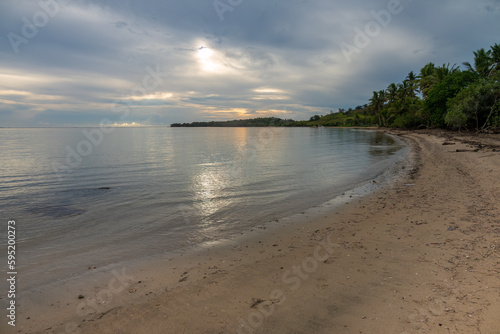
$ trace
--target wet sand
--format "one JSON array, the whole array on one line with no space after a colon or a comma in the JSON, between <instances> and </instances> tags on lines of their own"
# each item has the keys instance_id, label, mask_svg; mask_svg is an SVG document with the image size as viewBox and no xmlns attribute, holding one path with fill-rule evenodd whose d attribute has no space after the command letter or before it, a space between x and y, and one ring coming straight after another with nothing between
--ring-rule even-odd
<instances>
[{"instance_id":1,"label":"wet sand","mask_svg":"<svg viewBox=\"0 0 500 334\"><path fill-rule=\"evenodd\" d=\"M145 260L133 267L125 263L107 268L89 268L89 280L86 286L65 285L42 291L52 297L28 302L38 306L19 311L19 324L14 333L318 333L500 333L500 260L498 251L500 236L500 162L499 140L493 137L467 138L445 132L398 132L412 147L409 159L397 167L403 172L392 182L367 196L350 198L348 203L334 209L321 209L313 215L303 214L301 221L291 224L281 220L257 229L240 238L204 247L175 257Z\"/></svg>"}]
</instances>

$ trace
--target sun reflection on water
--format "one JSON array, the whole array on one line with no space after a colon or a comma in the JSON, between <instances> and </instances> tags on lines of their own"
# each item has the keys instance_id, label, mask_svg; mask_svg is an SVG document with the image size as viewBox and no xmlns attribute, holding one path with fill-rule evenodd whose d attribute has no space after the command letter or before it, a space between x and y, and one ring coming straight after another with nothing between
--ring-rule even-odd
<instances>
[{"instance_id":1,"label":"sun reflection on water","mask_svg":"<svg viewBox=\"0 0 500 334\"><path fill-rule=\"evenodd\" d=\"M224 189L227 185L227 179L225 178L220 170L218 172L210 170L210 166L205 166L203 171L194 178L195 194L195 206L200 216L203 217L203 225L211 225L211 221L210 216L216 213L221 209L229 205L233 202L229 197L223 197Z\"/></svg>"}]
</instances>

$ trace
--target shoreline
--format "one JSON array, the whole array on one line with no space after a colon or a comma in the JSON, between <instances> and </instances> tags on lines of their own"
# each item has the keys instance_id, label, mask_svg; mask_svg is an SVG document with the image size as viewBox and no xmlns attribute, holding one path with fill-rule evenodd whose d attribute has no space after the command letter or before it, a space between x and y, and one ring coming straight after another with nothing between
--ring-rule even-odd
<instances>
[{"instance_id":1,"label":"shoreline","mask_svg":"<svg viewBox=\"0 0 500 334\"><path fill-rule=\"evenodd\" d=\"M92 289L85 291L84 299L72 301L66 305L53 305L23 323L20 333L61 333L71 327L81 333L114 332L138 333L219 332L314 332L319 333L386 332L391 327L394 333L416 332L420 331L474 333L500 327L495 315L499 310L498 288L490 261L497 255L498 232L489 233L488 256L479 258L481 270L466 271L482 277L479 283L457 285L463 274L457 267L468 269L464 259L472 259L478 246L477 223L461 222L457 203L448 203L436 193L459 197L460 184L439 184L440 178L429 180L429 170L451 182L466 182L468 197L475 184L466 178L475 176L468 170L473 167L484 168L473 164L476 152L455 153L461 157L446 157L455 150L468 144L442 145L442 139L424 134L391 131L411 142L413 167L405 163L406 175L362 198L353 198L351 202L320 217L304 217L303 223L259 229L260 237L227 242L224 246L210 245L191 254L181 254L177 259L166 259L155 275L144 275L139 268L125 268L120 277L120 268L104 268L102 272L103 282L107 279L109 288L112 279L115 293L104 296L105 286L91 281ZM498 153L491 156L487 153L483 159L498 177ZM470 291L480 291L481 298L470 304L457 302L471 295ZM492 214L499 211L498 204L490 202L488 211L492 226L498 223ZM41 323L34 323L45 311L53 315ZM471 246L463 251L464 240L455 240L453 234L459 234ZM460 168L451 168L454 158L464 159ZM484 200L491 194L483 193L471 202ZM80 315L75 316L75 306L84 305ZM467 256L454 259L455 253L468 252ZM481 191L490 185L482 180ZM475 218L465 211L468 220ZM152 276L165 278L160 281Z\"/></svg>"},{"instance_id":2,"label":"shoreline","mask_svg":"<svg viewBox=\"0 0 500 334\"><path fill-rule=\"evenodd\" d=\"M91 267L81 275L74 275L63 280L41 286L35 290L21 290L21 304L25 305L22 311L29 316L29 323L22 320L21 332L37 332L42 322L49 332L53 324L62 319L79 318L83 321L96 314L104 313L113 306L120 306L136 299L136 295L128 295L119 296L123 291L133 289L136 285L135 278L146 275L150 276L148 287L154 293L162 293L165 289L165 285L170 288L179 286L177 276L182 272L193 270L193 266L184 263L189 263L202 254L208 252L224 255L242 243L253 244L257 238L266 238L266 234L270 231L277 234L288 231L295 225L303 224L307 221L317 219L323 215L327 215L359 197L363 197L388 183L392 182L394 175L399 173L398 165L406 160L409 150L409 145L392 157L388 158L384 163L390 167L376 177L358 181L347 186L341 187L335 191L336 196L332 199L291 215L272 220L219 239L189 246L179 249L112 263L108 265L99 267ZM109 281L116 279L120 282L116 287L110 287ZM72 328L78 322L70 321L65 321ZM39 310L49 306L50 313ZM162 270L152 269L159 265L163 266ZM83 296L82 300L77 300L76 296ZM122 283L122 277L127 278ZM84 307L79 309L82 303ZM371 131L375 129L365 129Z\"/></svg>"}]
</instances>

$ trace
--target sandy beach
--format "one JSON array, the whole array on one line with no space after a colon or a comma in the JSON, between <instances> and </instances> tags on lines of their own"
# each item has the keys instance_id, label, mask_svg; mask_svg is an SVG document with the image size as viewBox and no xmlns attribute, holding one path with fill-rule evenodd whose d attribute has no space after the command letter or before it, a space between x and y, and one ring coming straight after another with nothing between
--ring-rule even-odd
<instances>
[{"instance_id":1,"label":"sandy beach","mask_svg":"<svg viewBox=\"0 0 500 334\"><path fill-rule=\"evenodd\" d=\"M500 261L498 248L500 244L500 156L498 136L470 137L448 132L394 132L412 147L408 160L396 167L402 172L393 181L367 196L347 195L347 204L328 209L318 209L315 215L304 213L301 221L291 224L281 221L250 231L239 239L206 246L195 251L156 261L155 270L151 272L151 263L145 260L133 269L126 265L109 268L88 268L96 272L88 286L73 287L69 284L57 288L61 295L45 291L51 298L37 300L37 306L23 310L15 333L398 333L500 333Z\"/></svg>"}]
</instances>

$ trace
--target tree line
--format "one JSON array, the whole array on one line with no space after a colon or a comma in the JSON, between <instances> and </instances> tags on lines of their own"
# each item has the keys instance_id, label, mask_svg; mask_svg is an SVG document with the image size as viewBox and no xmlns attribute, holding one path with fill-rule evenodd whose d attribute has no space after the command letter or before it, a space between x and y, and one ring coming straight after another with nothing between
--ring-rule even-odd
<instances>
[{"instance_id":1,"label":"tree line","mask_svg":"<svg viewBox=\"0 0 500 334\"><path fill-rule=\"evenodd\" d=\"M422 67L418 75L411 71L401 83L392 83L384 90L374 91L369 106L370 112L377 117L377 124L383 127L418 128L426 127L439 128L470 129L478 131L490 129L500 130L500 45L496 44L488 50L481 49L474 52L474 63L463 62L464 70L455 65L445 64L438 66L431 62Z\"/></svg>"},{"instance_id":2,"label":"tree line","mask_svg":"<svg viewBox=\"0 0 500 334\"><path fill-rule=\"evenodd\" d=\"M246 119L223 121L197 122L187 123L177 123L171 124L171 127L256 127L279 126L293 126L296 121L289 119L282 119L275 117L269 117L265 118L260 118Z\"/></svg>"}]
</instances>

